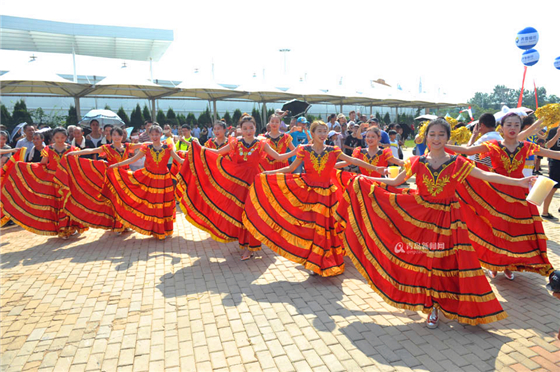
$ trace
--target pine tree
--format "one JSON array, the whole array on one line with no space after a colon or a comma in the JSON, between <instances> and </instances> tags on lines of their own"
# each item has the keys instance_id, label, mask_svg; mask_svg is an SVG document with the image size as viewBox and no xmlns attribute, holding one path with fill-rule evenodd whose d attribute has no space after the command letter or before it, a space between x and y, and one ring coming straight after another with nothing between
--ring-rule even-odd
<instances>
[{"instance_id":1,"label":"pine tree","mask_svg":"<svg viewBox=\"0 0 560 372\"><path fill-rule=\"evenodd\" d=\"M30 124L34 122L33 121L30 114L27 109L26 102L22 99L18 101L15 103L12 116L12 123L15 125L25 122Z\"/></svg>"},{"instance_id":2,"label":"pine tree","mask_svg":"<svg viewBox=\"0 0 560 372\"><path fill-rule=\"evenodd\" d=\"M152 120L151 116L151 112L147 105L145 104L142 111L143 116L144 120L150 121Z\"/></svg>"},{"instance_id":3,"label":"pine tree","mask_svg":"<svg viewBox=\"0 0 560 372\"><path fill-rule=\"evenodd\" d=\"M159 125L163 127L163 126L166 122L166 116L162 109L159 109L157 113L156 120L157 121Z\"/></svg>"},{"instance_id":4,"label":"pine tree","mask_svg":"<svg viewBox=\"0 0 560 372\"><path fill-rule=\"evenodd\" d=\"M386 124L390 124L391 122L390 116L388 111L383 118L383 122Z\"/></svg>"},{"instance_id":5,"label":"pine tree","mask_svg":"<svg viewBox=\"0 0 560 372\"><path fill-rule=\"evenodd\" d=\"M107 104L106 104L104 108L106 110L111 110L110 106Z\"/></svg>"},{"instance_id":6,"label":"pine tree","mask_svg":"<svg viewBox=\"0 0 560 372\"><path fill-rule=\"evenodd\" d=\"M13 124L12 117L7 108L3 103L0 107L1 113L0 120L0 124L5 125L11 132Z\"/></svg>"},{"instance_id":7,"label":"pine tree","mask_svg":"<svg viewBox=\"0 0 560 372\"><path fill-rule=\"evenodd\" d=\"M142 109L141 109L139 104L138 103L136 107L132 112L130 118L130 125L137 129L138 129L143 125L144 121L144 119L142 113Z\"/></svg>"},{"instance_id":8,"label":"pine tree","mask_svg":"<svg viewBox=\"0 0 560 372\"><path fill-rule=\"evenodd\" d=\"M229 126L232 122L232 118L228 111L226 111L226 112L223 117L223 118Z\"/></svg>"},{"instance_id":9,"label":"pine tree","mask_svg":"<svg viewBox=\"0 0 560 372\"><path fill-rule=\"evenodd\" d=\"M242 114L242 112L238 109L237 108L234 112L232 119L232 124L233 126L237 126Z\"/></svg>"},{"instance_id":10,"label":"pine tree","mask_svg":"<svg viewBox=\"0 0 560 372\"><path fill-rule=\"evenodd\" d=\"M123 107L121 106L118 111L117 114L125 124L126 127L128 127L130 123L129 117L128 116L125 111Z\"/></svg>"},{"instance_id":11,"label":"pine tree","mask_svg":"<svg viewBox=\"0 0 560 372\"><path fill-rule=\"evenodd\" d=\"M77 114L76 109L73 105L70 105L70 108L69 108L67 117L66 122L66 126L72 125L76 125L78 122Z\"/></svg>"},{"instance_id":12,"label":"pine tree","mask_svg":"<svg viewBox=\"0 0 560 372\"><path fill-rule=\"evenodd\" d=\"M177 119L176 115L171 107L170 107L167 112L166 119L167 117L167 121L166 122L171 125L176 125L177 123Z\"/></svg>"},{"instance_id":13,"label":"pine tree","mask_svg":"<svg viewBox=\"0 0 560 372\"><path fill-rule=\"evenodd\" d=\"M194 114L192 113L188 113L186 120L186 123L191 126L191 128L195 125L193 124L197 124L197 120Z\"/></svg>"}]
</instances>

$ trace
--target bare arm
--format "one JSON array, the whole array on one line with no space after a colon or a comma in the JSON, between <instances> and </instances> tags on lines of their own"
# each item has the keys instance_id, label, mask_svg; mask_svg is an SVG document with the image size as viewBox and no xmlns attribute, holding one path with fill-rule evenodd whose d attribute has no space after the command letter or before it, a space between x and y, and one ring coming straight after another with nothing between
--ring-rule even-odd
<instances>
[{"instance_id":1,"label":"bare arm","mask_svg":"<svg viewBox=\"0 0 560 372\"><path fill-rule=\"evenodd\" d=\"M555 136L548 141L546 143L546 148L550 148L554 146L557 142L560 137L560 128L558 128L556 133Z\"/></svg>"},{"instance_id":2,"label":"bare arm","mask_svg":"<svg viewBox=\"0 0 560 372\"><path fill-rule=\"evenodd\" d=\"M301 164L302 160L300 159L296 159L293 163L286 167L276 170L272 170L263 172L263 174L267 174L286 173L290 173L292 172Z\"/></svg>"},{"instance_id":3,"label":"bare arm","mask_svg":"<svg viewBox=\"0 0 560 372\"><path fill-rule=\"evenodd\" d=\"M335 166L336 169L342 168L347 166L351 163L349 163L345 161L340 161L336 163Z\"/></svg>"},{"instance_id":4,"label":"bare arm","mask_svg":"<svg viewBox=\"0 0 560 372\"><path fill-rule=\"evenodd\" d=\"M109 166L108 169L110 169L127 165L133 163L138 160L145 156L146 155L142 152L138 152L135 156L126 160L122 162L117 163Z\"/></svg>"},{"instance_id":5,"label":"bare arm","mask_svg":"<svg viewBox=\"0 0 560 372\"><path fill-rule=\"evenodd\" d=\"M486 146L482 145L467 147L451 145L446 145L445 148L446 148L460 154L471 155L473 155L487 152L488 150Z\"/></svg>"},{"instance_id":6,"label":"bare arm","mask_svg":"<svg viewBox=\"0 0 560 372\"><path fill-rule=\"evenodd\" d=\"M141 147L143 145L148 145L153 143L151 142L145 142L141 143L133 144L132 143L129 145L129 149L131 150L134 150Z\"/></svg>"},{"instance_id":7,"label":"bare arm","mask_svg":"<svg viewBox=\"0 0 560 372\"><path fill-rule=\"evenodd\" d=\"M346 162L360 167L368 170L377 172L378 173L384 174L387 168L374 166L356 158L351 157L345 154L341 153L339 156L339 159Z\"/></svg>"},{"instance_id":8,"label":"bare arm","mask_svg":"<svg viewBox=\"0 0 560 372\"><path fill-rule=\"evenodd\" d=\"M14 148L12 149L0 149L0 155L12 153L14 153L20 150L19 148Z\"/></svg>"},{"instance_id":9,"label":"bare arm","mask_svg":"<svg viewBox=\"0 0 560 372\"><path fill-rule=\"evenodd\" d=\"M100 146L99 148L86 149L78 151L73 151L68 153L68 156L76 156L94 154L99 154L104 151L103 150Z\"/></svg>"},{"instance_id":10,"label":"bare arm","mask_svg":"<svg viewBox=\"0 0 560 372\"><path fill-rule=\"evenodd\" d=\"M523 141L528 137L534 134L539 130L540 126L544 119L545 118L542 118L538 120L525 130L519 133L518 135L518 139L519 141Z\"/></svg>"},{"instance_id":11,"label":"bare arm","mask_svg":"<svg viewBox=\"0 0 560 372\"><path fill-rule=\"evenodd\" d=\"M273 159L282 161L290 158L296 155L297 149L295 149L287 153L283 154L279 154L267 144L265 144L264 147L264 151L272 157Z\"/></svg>"},{"instance_id":12,"label":"bare arm","mask_svg":"<svg viewBox=\"0 0 560 372\"><path fill-rule=\"evenodd\" d=\"M377 182L384 183L387 185L392 186L398 186L405 182L406 180L406 171L403 171L399 173L399 175L395 178L387 178L367 177Z\"/></svg>"},{"instance_id":13,"label":"bare arm","mask_svg":"<svg viewBox=\"0 0 560 372\"><path fill-rule=\"evenodd\" d=\"M484 171L478 168L473 168L469 175L482 180L492 183L508 185L528 188L536 179L536 177L527 177L519 179L507 177L496 173Z\"/></svg>"},{"instance_id":14,"label":"bare arm","mask_svg":"<svg viewBox=\"0 0 560 372\"><path fill-rule=\"evenodd\" d=\"M396 158L392 157L394 158L389 159L388 162L395 165L402 166L404 165L404 161L400 159Z\"/></svg>"},{"instance_id":15,"label":"bare arm","mask_svg":"<svg viewBox=\"0 0 560 372\"><path fill-rule=\"evenodd\" d=\"M178 156L176 152L172 149L171 150L170 154L172 158L181 164L184 162L184 159Z\"/></svg>"},{"instance_id":16,"label":"bare arm","mask_svg":"<svg viewBox=\"0 0 560 372\"><path fill-rule=\"evenodd\" d=\"M543 156L549 158L560 160L560 151L554 151L549 149L541 148L540 149L539 153L538 151L539 156Z\"/></svg>"}]
</instances>

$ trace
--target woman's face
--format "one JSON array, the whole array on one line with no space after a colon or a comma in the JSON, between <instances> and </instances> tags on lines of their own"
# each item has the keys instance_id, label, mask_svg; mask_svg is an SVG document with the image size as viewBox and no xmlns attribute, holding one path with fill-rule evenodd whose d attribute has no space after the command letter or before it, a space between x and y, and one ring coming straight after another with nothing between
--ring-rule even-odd
<instances>
[{"instance_id":1,"label":"woman's face","mask_svg":"<svg viewBox=\"0 0 560 372\"><path fill-rule=\"evenodd\" d=\"M506 119L502 126L502 130L504 137L511 139L516 139L520 131L521 127L521 121L519 117L512 116L507 118Z\"/></svg>"},{"instance_id":2,"label":"woman's face","mask_svg":"<svg viewBox=\"0 0 560 372\"><path fill-rule=\"evenodd\" d=\"M253 123L249 121L247 121L242 124L241 129L242 136L245 137L249 138L254 136L255 132L255 127Z\"/></svg>"},{"instance_id":3,"label":"woman's face","mask_svg":"<svg viewBox=\"0 0 560 372\"><path fill-rule=\"evenodd\" d=\"M217 125L213 127L213 131L214 135L218 138L220 138L224 137L225 133L225 129L220 125Z\"/></svg>"},{"instance_id":4,"label":"woman's face","mask_svg":"<svg viewBox=\"0 0 560 372\"><path fill-rule=\"evenodd\" d=\"M429 129L426 139L426 143L430 150L434 150L443 149L443 148L449 139L447 133L445 129L442 125L432 125Z\"/></svg>"},{"instance_id":5,"label":"woman's face","mask_svg":"<svg viewBox=\"0 0 560 372\"><path fill-rule=\"evenodd\" d=\"M273 117L270 121L269 123L271 131L273 131L275 132L279 130L280 124L280 119L277 117Z\"/></svg>"},{"instance_id":6,"label":"woman's face","mask_svg":"<svg viewBox=\"0 0 560 372\"><path fill-rule=\"evenodd\" d=\"M322 143L327 139L328 133L328 128L325 126L321 125L317 127L316 127L314 132L311 133L312 137L313 137L314 141L318 141Z\"/></svg>"},{"instance_id":7,"label":"woman's face","mask_svg":"<svg viewBox=\"0 0 560 372\"><path fill-rule=\"evenodd\" d=\"M7 141L7 137L3 136L5 135L0 135L0 147L4 147L6 145Z\"/></svg>"},{"instance_id":8,"label":"woman's face","mask_svg":"<svg viewBox=\"0 0 560 372\"><path fill-rule=\"evenodd\" d=\"M115 143L121 143L123 139L123 135L122 137L117 131L113 131L111 137L112 135L112 142Z\"/></svg>"},{"instance_id":9,"label":"woman's face","mask_svg":"<svg viewBox=\"0 0 560 372\"><path fill-rule=\"evenodd\" d=\"M162 133L158 131L154 130L153 130L149 132L150 138L152 142L160 142L161 140Z\"/></svg>"},{"instance_id":10,"label":"woman's face","mask_svg":"<svg viewBox=\"0 0 560 372\"><path fill-rule=\"evenodd\" d=\"M60 146L64 144L67 138L67 137L64 133L60 132L57 132L53 137L55 144Z\"/></svg>"},{"instance_id":11,"label":"woman's face","mask_svg":"<svg viewBox=\"0 0 560 372\"><path fill-rule=\"evenodd\" d=\"M368 131L366 134L365 141L366 139L366 144L369 146L377 146L378 144L379 139L378 134L372 131Z\"/></svg>"}]
</instances>

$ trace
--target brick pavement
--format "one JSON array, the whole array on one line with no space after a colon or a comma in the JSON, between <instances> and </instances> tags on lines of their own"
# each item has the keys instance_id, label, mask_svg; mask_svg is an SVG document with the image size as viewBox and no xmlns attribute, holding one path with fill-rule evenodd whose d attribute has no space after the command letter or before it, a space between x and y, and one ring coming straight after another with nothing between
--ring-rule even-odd
<instances>
[{"instance_id":1,"label":"brick pavement","mask_svg":"<svg viewBox=\"0 0 560 372\"><path fill-rule=\"evenodd\" d=\"M559 302L546 291L544 278L532 273L518 274L512 283L501 275L490 282L510 317L497 323L475 327L463 325L443 318L437 330L426 329L424 315L387 306L368 286L348 259L346 274L333 278L311 277L299 267L265 248L260 258L242 263L236 244L223 244L212 241L207 234L193 227L179 213L174 237L162 242L133 233L120 236L93 229L80 236L66 241L34 235L16 227L1 229L1 367L3 371L192 371L262 371L315 371L406 370L455 371L493 370L516 371L560 370L560 341L554 339L560 325ZM560 223L546 222L551 261L560 268ZM560 194L553 201L554 211L560 207Z\"/></svg>"}]
</instances>

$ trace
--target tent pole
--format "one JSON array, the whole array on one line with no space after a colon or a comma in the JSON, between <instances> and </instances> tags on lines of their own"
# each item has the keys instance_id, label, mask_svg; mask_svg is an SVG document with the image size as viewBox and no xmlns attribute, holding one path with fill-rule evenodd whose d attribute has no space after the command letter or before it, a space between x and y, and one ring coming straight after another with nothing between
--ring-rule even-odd
<instances>
[{"instance_id":1,"label":"tent pole","mask_svg":"<svg viewBox=\"0 0 560 372\"><path fill-rule=\"evenodd\" d=\"M266 128L267 121L267 109L266 102L263 102L263 106L261 114L262 119L261 122L263 127ZM261 129L262 131L262 128Z\"/></svg>"},{"instance_id":2,"label":"tent pole","mask_svg":"<svg viewBox=\"0 0 560 372\"><path fill-rule=\"evenodd\" d=\"M399 116L398 111L398 106L395 106L396 114L395 122L398 122L398 114Z\"/></svg>"},{"instance_id":3,"label":"tent pole","mask_svg":"<svg viewBox=\"0 0 560 372\"><path fill-rule=\"evenodd\" d=\"M155 98L153 98L151 99L152 109L152 122L155 122L156 120L156 102Z\"/></svg>"},{"instance_id":4,"label":"tent pole","mask_svg":"<svg viewBox=\"0 0 560 372\"><path fill-rule=\"evenodd\" d=\"M153 69L152 62L152 58L151 56L149 60L150 62L150 80L153 84Z\"/></svg>"},{"instance_id":5,"label":"tent pole","mask_svg":"<svg viewBox=\"0 0 560 372\"><path fill-rule=\"evenodd\" d=\"M213 105L213 121L216 122L218 120L217 115L217 101L215 99L212 101Z\"/></svg>"},{"instance_id":6,"label":"tent pole","mask_svg":"<svg viewBox=\"0 0 560 372\"><path fill-rule=\"evenodd\" d=\"M79 82L77 80L76 63L76 57L75 53L74 46L72 46L73 65L73 82L75 83Z\"/></svg>"},{"instance_id":7,"label":"tent pole","mask_svg":"<svg viewBox=\"0 0 560 372\"><path fill-rule=\"evenodd\" d=\"M373 113L373 105L371 105L370 107L370 111L369 115L370 113L370 119Z\"/></svg>"},{"instance_id":8,"label":"tent pole","mask_svg":"<svg viewBox=\"0 0 560 372\"><path fill-rule=\"evenodd\" d=\"M75 107L76 111L77 121L80 122L82 117L81 113L80 102L80 98L78 97L74 97Z\"/></svg>"}]
</instances>

